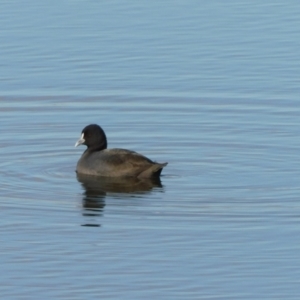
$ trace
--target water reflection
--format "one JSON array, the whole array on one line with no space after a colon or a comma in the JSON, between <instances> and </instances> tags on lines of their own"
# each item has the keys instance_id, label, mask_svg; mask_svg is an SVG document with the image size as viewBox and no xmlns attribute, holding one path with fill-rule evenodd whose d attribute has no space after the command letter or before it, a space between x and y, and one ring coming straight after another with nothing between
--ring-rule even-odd
<instances>
[{"instance_id":1,"label":"water reflection","mask_svg":"<svg viewBox=\"0 0 300 300\"><path fill-rule=\"evenodd\" d=\"M105 199L108 193L117 193L121 194L123 193L125 197L136 193L140 194L149 193L152 189L157 187L161 188L162 186L160 178L150 178L146 179L132 178L117 178L99 177L77 174L77 179L81 184L84 189L83 197L82 198L83 216L87 217L91 220L95 217L102 216L104 210L105 204ZM100 225L92 223L91 223L81 225L83 226L90 226L94 227Z\"/></svg>"}]
</instances>

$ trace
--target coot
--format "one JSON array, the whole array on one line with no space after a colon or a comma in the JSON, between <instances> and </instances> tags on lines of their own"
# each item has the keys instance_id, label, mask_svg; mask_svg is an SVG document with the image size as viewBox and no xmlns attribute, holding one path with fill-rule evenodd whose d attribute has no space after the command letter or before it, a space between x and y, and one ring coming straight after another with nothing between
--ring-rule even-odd
<instances>
[{"instance_id":1,"label":"coot","mask_svg":"<svg viewBox=\"0 0 300 300\"><path fill-rule=\"evenodd\" d=\"M113 177L135 177L144 178L159 177L162 170L168 163L157 163L138 153L133 151L122 149L107 149L107 141L106 136L102 128L96 124L92 124L85 127L82 131L80 139L76 142L75 147L82 144L87 146L87 148L78 161L76 171L80 174Z\"/></svg>"}]
</instances>

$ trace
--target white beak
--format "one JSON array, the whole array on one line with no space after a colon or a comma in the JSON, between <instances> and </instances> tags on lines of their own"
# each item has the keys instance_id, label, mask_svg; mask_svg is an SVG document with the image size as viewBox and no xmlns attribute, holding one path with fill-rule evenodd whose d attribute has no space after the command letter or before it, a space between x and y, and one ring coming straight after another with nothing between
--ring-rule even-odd
<instances>
[{"instance_id":1,"label":"white beak","mask_svg":"<svg viewBox=\"0 0 300 300\"><path fill-rule=\"evenodd\" d=\"M75 147L80 146L78 145L84 144L85 141L84 136L84 135L83 132L79 140L76 142Z\"/></svg>"}]
</instances>

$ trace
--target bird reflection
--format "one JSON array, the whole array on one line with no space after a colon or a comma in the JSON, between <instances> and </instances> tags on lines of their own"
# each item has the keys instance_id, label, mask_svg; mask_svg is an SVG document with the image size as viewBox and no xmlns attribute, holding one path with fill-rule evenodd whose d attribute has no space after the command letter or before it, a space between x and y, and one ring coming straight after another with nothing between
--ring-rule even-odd
<instances>
[{"instance_id":1,"label":"bird reflection","mask_svg":"<svg viewBox=\"0 0 300 300\"><path fill-rule=\"evenodd\" d=\"M145 179L133 178L120 178L100 177L78 174L77 172L77 179L81 184L84 189L83 198L82 196L83 215L90 218L102 216L105 205L105 198L108 193L122 193L126 194L139 193L146 193L150 192L153 188L158 187L162 187L162 185L159 177L157 178L149 178ZM101 225L89 223L81 226L88 226L95 227Z\"/></svg>"}]
</instances>

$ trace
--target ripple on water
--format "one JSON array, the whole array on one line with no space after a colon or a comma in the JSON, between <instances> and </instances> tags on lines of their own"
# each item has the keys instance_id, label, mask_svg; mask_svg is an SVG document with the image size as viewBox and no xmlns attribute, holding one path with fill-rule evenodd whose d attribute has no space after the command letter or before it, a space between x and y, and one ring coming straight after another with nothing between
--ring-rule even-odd
<instances>
[{"instance_id":1,"label":"ripple on water","mask_svg":"<svg viewBox=\"0 0 300 300\"><path fill-rule=\"evenodd\" d=\"M197 290L200 277L206 279L208 284L214 284L217 277L220 286L234 288L237 280L241 286L247 278L256 281L256 269L269 275L273 273L274 265L268 264L270 257L283 259L287 253L297 265L298 253L287 249L300 250L295 240L290 238L298 228L299 207L298 202L300 192L298 183L300 164L297 159L300 146L298 139L297 114L288 115L288 110L282 115L278 107L268 110L267 102L250 102L244 106L233 100L224 105L220 99L168 99L164 101L157 99L142 101L138 99L105 99L101 98L59 101L55 98L51 107L51 99L36 101L28 100L5 104L7 116L1 120L4 128L11 128L1 135L2 160L0 164L2 173L1 206L6 213L3 218L7 247L14 247L17 251L3 250L11 255L13 261L19 261L20 273L27 274L28 264L17 257L17 252L22 248L22 255L32 260L37 259L36 268L50 266L53 278L51 284L56 284L55 278L76 281L82 278L82 265L77 261L84 261L95 269L84 270L92 273L91 284L97 285L99 281L107 280L107 271L115 280L114 272L121 270L125 274L131 268L133 281L150 268L157 274L149 279L154 286L159 282L167 282L173 288L173 280L191 278L184 285ZM136 150L158 161L169 161L162 174L161 182L129 182L76 178L75 165L85 148L74 148L74 144L84 126L92 122L100 123L105 129L110 147L122 147ZM224 274L228 270L241 276L231 282L227 277L207 274ZM281 249L272 257L274 245ZM257 263L257 259L266 264L261 268ZM11 237L26 243L11 242ZM53 261L54 253L61 261ZM105 274L99 275L101 269L106 269ZM279 246L283 240L285 247ZM10 269L4 260L3 265ZM31 256L33 244L35 251ZM15 278L12 271L11 280Z\"/></svg>"}]
</instances>

